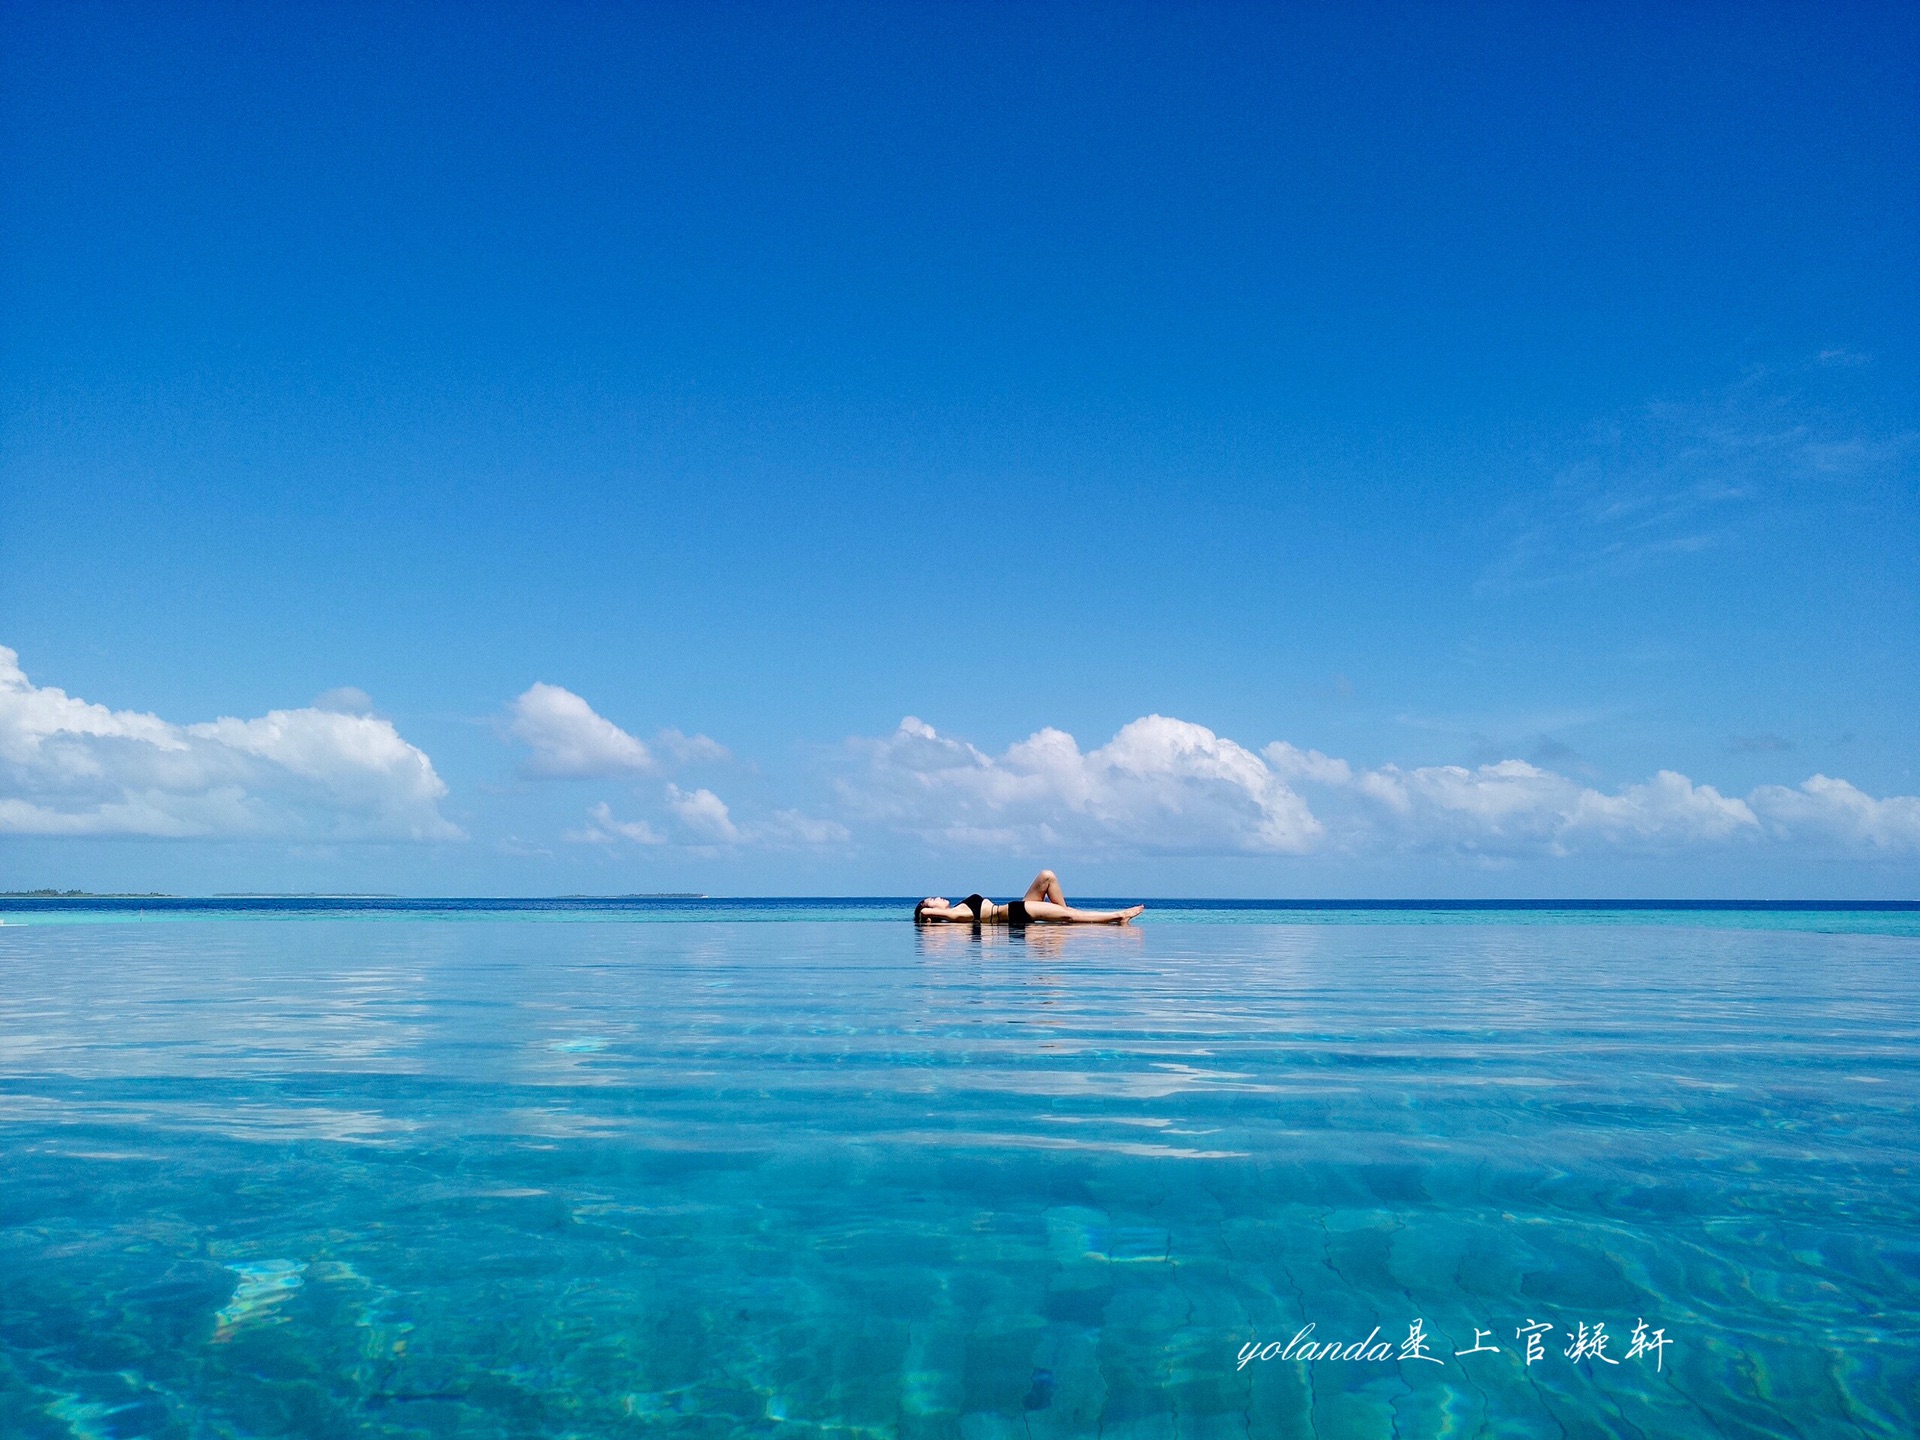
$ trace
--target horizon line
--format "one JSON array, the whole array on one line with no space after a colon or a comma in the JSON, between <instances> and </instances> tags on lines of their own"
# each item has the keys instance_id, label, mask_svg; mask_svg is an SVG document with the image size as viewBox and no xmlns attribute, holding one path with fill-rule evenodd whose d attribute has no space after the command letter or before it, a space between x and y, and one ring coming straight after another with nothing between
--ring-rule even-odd
<instances>
[{"instance_id":1,"label":"horizon line","mask_svg":"<svg viewBox=\"0 0 1920 1440\"><path fill-rule=\"evenodd\" d=\"M718 895L696 892L522 895L411 895L359 892L229 892L200 895L153 892L90 892L40 890L0 892L0 903L85 904L243 907L251 905L353 905L375 908L406 908L451 904L513 907L546 904L719 904L744 903L910 905L919 897L904 895ZM1865 898L1607 897L1185 897L1161 896L1133 902L1169 908L1366 909L1407 909L1757 910L1774 909L1849 910L1920 910L1920 899ZM1088 895L1092 901L1127 897Z\"/></svg>"}]
</instances>

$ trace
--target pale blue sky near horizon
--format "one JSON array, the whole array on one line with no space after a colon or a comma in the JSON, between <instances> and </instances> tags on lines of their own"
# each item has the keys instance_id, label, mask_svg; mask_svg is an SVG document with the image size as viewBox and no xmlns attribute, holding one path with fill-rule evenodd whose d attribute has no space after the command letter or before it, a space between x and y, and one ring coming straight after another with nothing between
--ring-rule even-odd
<instances>
[{"instance_id":1,"label":"pale blue sky near horizon","mask_svg":"<svg viewBox=\"0 0 1920 1440\"><path fill-rule=\"evenodd\" d=\"M1016 888L1044 860L1084 891L1242 895L1914 895L1920 881L1920 103L1920 14L1905 6L327 6L0 4L0 636L21 673L0 709L0 888L869 893ZM50 692L154 721L89 721ZM305 712L244 734L182 727ZM1008 752L1051 727L1078 745Z\"/></svg>"}]
</instances>

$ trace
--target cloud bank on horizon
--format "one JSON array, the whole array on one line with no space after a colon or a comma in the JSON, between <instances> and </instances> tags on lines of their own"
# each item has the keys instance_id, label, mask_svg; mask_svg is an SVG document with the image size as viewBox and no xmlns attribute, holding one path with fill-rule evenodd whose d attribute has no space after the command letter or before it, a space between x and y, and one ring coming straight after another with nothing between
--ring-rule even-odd
<instances>
[{"instance_id":1,"label":"cloud bank on horizon","mask_svg":"<svg viewBox=\"0 0 1920 1440\"><path fill-rule=\"evenodd\" d=\"M1348 762L1278 740L1256 753L1197 724L1155 715L1125 725L1107 744L1085 753L1062 731L1046 729L992 757L909 716L890 738L852 742L866 765L839 785L845 803L890 828L970 847L1063 848L1069 853L1129 848L1146 852L1276 854L1426 850L1498 857L1635 849L1644 851L1742 843L1799 843L1883 853L1920 850L1920 796L1871 797L1844 780L1815 774L1797 787L1764 785L1737 799L1668 769L1608 794L1517 758L1486 765L1356 768Z\"/></svg>"},{"instance_id":2,"label":"cloud bank on horizon","mask_svg":"<svg viewBox=\"0 0 1920 1440\"><path fill-rule=\"evenodd\" d=\"M741 818L713 788L661 780L668 766L727 763L731 755L711 738L664 729L652 748L563 687L536 682L509 704L502 738L524 749L519 773L528 781L648 781L661 789L632 792L656 814L623 820L603 797L561 839L583 845L681 846L708 853L748 846L827 849L908 836L932 848L1080 856L1150 854L1303 856L1426 852L1485 858L1692 850L1741 845L1795 846L1864 856L1920 853L1920 796L1873 797L1845 780L1816 773L1795 786L1767 784L1735 797L1669 769L1608 792L1516 758L1478 766L1364 767L1280 740L1255 750L1188 720L1144 715L1087 752L1066 732L1049 726L993 755L910 716L890 735L846 741L831 786L834 819L785 808ZM356 691L330 692L312 706L182 725L145 712L117 711L29 681L12 650L0 646L0 834L301 841L459 841L467 835L439 812L449 790L429 759Z\"/></svg>"},{"instance_id":3,"label":"cloud bank on horizon","mask_svg":"<svg viewBox=\"0 0 1920 1440\"><path fill-rule=\"evenodd\" d=\"M273 711L249 721L230 717L182 726L143 712L117 711L29 681L12 650L0 645L0 834L51 836L137 836L180 839L367 840L445 841L465 837L438 809L448 789L423 751L403 740L390 721L349 709L309 707Z\"/></svg>"}]
</instances>

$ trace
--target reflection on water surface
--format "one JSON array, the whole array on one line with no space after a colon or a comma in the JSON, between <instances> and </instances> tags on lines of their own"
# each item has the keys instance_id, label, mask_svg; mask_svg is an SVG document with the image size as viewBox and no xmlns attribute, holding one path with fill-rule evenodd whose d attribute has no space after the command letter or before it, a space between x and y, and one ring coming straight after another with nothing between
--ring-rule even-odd
<instances>
[{"instance_id":1,"label":"reflection on water surface","mask_svg":"<svg viewBox=\"0 0 1920 1440\"><path fill-rule=\"evenodd\" d=\"M1914 1433L1920 1203L1913 1177L1920 944L1910 935L1676 923L1190 924L1007 933L844 922L573 924L410 916L19 926L0 935L0 1413L20 1436L639 1435L1903 1435ZM1328 1358L1282 1353L1306 1326Z\"/></svg>"}]
</instances>

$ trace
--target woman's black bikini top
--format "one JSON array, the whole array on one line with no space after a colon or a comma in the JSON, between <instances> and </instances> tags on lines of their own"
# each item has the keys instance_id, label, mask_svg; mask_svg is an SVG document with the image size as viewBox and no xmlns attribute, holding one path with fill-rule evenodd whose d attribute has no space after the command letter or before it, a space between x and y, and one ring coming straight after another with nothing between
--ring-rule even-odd
<instances>
[{"instance_id":1,"label":"woman's black bikini top","mask_svg":"<svg viewBox=\"0 0 1920 1440\"><path fill-rule=\"evenodd\" d=\"M982 895L976 893L968 896L961 903L972 912L976 924L980 922L981 910L985 901Z\"/></svg>"}]
</instances>

